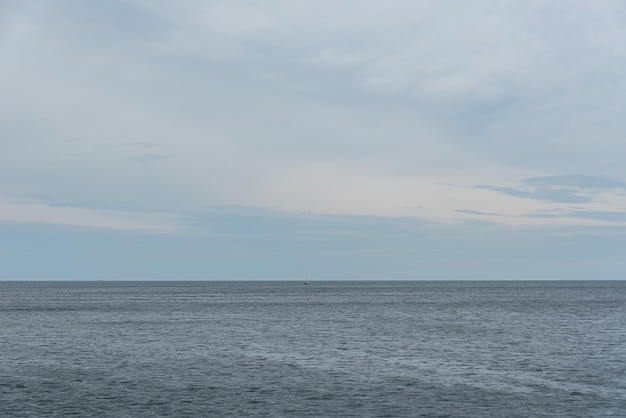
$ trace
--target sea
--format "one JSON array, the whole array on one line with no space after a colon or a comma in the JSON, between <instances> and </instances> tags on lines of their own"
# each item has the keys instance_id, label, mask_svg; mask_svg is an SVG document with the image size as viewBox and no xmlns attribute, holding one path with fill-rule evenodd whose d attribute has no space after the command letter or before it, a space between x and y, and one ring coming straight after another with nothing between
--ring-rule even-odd
<instances>
[{"instance_id":1,"label":"sea","mask_svg":"<svg viewBox=\"0 0 626 418\"><path fill-rule=\"evenodd\" d=\"M308 286L299 281L201 282L49 282L0 282L0 416L17 417L229 417L626 417L626 281L353 281L337 282L313 281Z\"/></svg>"}]
</instances>

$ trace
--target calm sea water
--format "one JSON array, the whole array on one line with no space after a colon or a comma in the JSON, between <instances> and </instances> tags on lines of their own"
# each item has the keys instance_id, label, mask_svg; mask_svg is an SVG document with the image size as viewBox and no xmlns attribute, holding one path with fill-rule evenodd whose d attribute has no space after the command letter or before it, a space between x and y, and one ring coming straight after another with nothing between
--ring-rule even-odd
<instances>
[{"instance_id":1,"label":"calm sea water","mask_svg":"<svg viewBox=\"0 0 626 418\"><path fill-rule=\"evenodd\" d=\"M515 417L542 416L585 417L626 416L626 282L315 282L307 287L298 282L0 282L0 413L9 416L294 416L380 417L427 416L476 416Z\"/></svg>"}]
</instances>

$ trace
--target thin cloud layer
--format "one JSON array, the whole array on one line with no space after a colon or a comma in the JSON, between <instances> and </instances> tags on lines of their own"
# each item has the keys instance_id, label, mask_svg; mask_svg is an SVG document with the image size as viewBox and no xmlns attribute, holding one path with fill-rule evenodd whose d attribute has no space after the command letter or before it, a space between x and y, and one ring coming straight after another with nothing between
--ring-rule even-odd
<instances>
[{"instance_id":1,"label":"thin cloud layer","mask_svg":"<svg viewBox=\"0 0 626 418\"><path fill-rule=\"evenodd\" d=\"M263 225L302 231L317 228L299 215L336 216L331 223L350 223L349 219L381 218L381 229L390 228L395 219L411 219L415 235L427 224L467 231L469 226L574 228L624 225L626 208L626 126L623 75L626 70L626 6L620 0L576 0L534 1L493 0L465 1L285 1L115 0L99 3L38 0L0 3L0 209L0 221L149 231L166 230L178 234L222 234L247 237L250 230L272 235ZM262 216L246 217L232 208L263 208L286 222L266 222ZM233 228L224 230L229 218L211 213L232 210ZM339 226L330 236L355 233ZM463 235L473 242L483 232Z\"/></svg>"},{"instance_id":2,"label":"thin cloud layer","mask_svg":"<svg viewBox=\"0 0 626 418\"><path fill-rule=\"evenodd\" d=\"M344 2L332 5L318 2L201 2L115 1L100 6L61 1L5 4L3 39L4 134L16 149L5 157L14 177L22 177L30 161L46 171L85 171L81 161L95 168L92 176L103 178L112 164L136 181L138 175L119 160L146 161L146 155L122 149L122 144L142 142L155 147L149 154L171 156L176 182L192 189L190 194L214 196L196 203L267 204L252 196L265 187L289 189L262 173L277 167L282 178L304 163L332 163L344 167L357 166L371 177L397 177L399 181L454 172L451 178L484 177L511 178L538 173L585 174L592 170L618 176L623 149L619 142L625 126L619 116L624 94L615 87L624 66L622 6L621 2L531 2L495 1L442 3L397 1L385 3ZM108 144L111 150L91 149L66 141L74 137L91 144ZM169 177L174 173L154 167L152 175ZM221 178L202 185L198 178ZM110 189L123 189L121 183L112 181ZM597 167L589 167L590 156Z\"/></svg>"},{"instance_id":3,"label":"thin cloud layer","mask_svg":"<svg viewBox=\"0 0 626 418\"><path fill-rule=\"evenodd\" d=\"M172 232L179 228L176 215L153 213L145 213L103 210L62 206L55 206L34 202L28 203L0 203L0 222L12 222L45 223L72 226L91 227L118 230L155 232Z\"/></svg>"},{"instance_id":4,"label":"thin cloud layer","mask_svg":"<svg viewBox=\"0 0 626 418\"><path fill-rule=\"evenodd\" d=\"M0 223L0 257L3 263L0 280L38 279L87 280L93 279L176 280L186 279L300 280L305 269L314 282L330 279L418 280L589 279L623 279L624 267L623 250L626 239L623 228L608 227L560 228L501 228L489 223L474 222L457 225L427 223L409 218L355 217L287 213L231 207L197 212L189 226L176 233L160 234L98 228L65 227L60 225Z\"/></svg>"},{"instance_id":5,"label":"thin cloud layer","mask_svg":"<svg viewBox=\"0 0 626 418\"><path fill-rule=\"evenodd\" d=\"M535 177L524 179L521 186L496 186L480 185L475 188L493 191L507 195L527 199L533 199L565 204L582 203L588 203L597 200L600 195L607 192L614 193L622 196L626 196L626 182L602 176L567 175L569 176L557 176Z\"/></svg>"}]
</instances>

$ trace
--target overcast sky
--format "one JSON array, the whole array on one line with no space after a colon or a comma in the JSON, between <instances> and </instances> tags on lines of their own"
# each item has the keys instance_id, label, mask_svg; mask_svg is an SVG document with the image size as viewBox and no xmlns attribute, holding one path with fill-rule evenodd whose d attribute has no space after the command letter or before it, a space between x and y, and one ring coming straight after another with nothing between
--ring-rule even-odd
<instances>
[{"instance_id":1,"label":"overcast sky","mask_svg":"<svg viewBox=\"0 0 626 418\"><path fill-rule=\"evenodd\" d=\"M111 0L99 2L76 0L0 0L0 279L300 279L306 269L310 279L613 279L626 277L626 5L622 0L405 0L262 0Z\"/></svg>"}]
</instances>

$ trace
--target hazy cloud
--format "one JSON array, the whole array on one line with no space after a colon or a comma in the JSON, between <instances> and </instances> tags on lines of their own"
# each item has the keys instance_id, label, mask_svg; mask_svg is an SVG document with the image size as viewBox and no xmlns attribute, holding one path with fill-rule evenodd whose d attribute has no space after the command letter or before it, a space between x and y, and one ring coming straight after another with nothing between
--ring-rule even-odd
<instances>
[{"instance_id":1,"label":"hazy cloud","mask_svg":"<svg viewBox=\"0 0 626 418\"><path fill-rule=\"evenodd\" d=\"M86 228L60 225L0 223L0 258L3 264L0 279L156 279L173 280L184 279L276 279L299 280L305 270L313 280L339 279L569 279L620 279L624 273L623 250L626 240L624 229L611 227L561 228L500 228L492 224L471 222L458 225L431 224L409 219L281 214L247 209L224 210L199 214L195 226L211 224L201 235L197 230L185 228L165 234L105 228ZM221 230L208 233L217 224Z\"/></svg>"},{"instance_id":2,"label":"hazy cloud","mask_svg":"<svg viewBox=\"0 0 626 418\"><path fill-rule=\"evenodd\" d=\"M618 189L621 190L626 191L626 182L616 179L604 176L567 175L562 176L556 176L534 177L526 179L522 182L528 186L543 187L570 187L580 189L593 190L597 191Z\"/></svg>"},{"instance_id":3,"label":"hazy cloud","mask_svg":"<svg viewBox=\"0 0 626 418\"><path fill-rule=\"evenodd\" d=\"M493 212L485 212L476 210L468 209L457 209L456 212L473 215L490 216L502 216L501 214Z\"/></svg>"},{"instance_id":4,"label":"hazy cloud","mask_svg":"<svg viewBox=\"0 0 626 418\"><path fill-rule=\"evenodd\" d=\"M143 153L134 155L128 157L128 160L141 163L149 163L157 161L171 158L171 155L160 154L154 153Z\"/></svg>"},{"instance_id":5,"label":"hazy cloud","mask_svg":"<svg viewBox=\"0 0 626 418\"><path fill-rule=\"evenodd\" d=\"M493 191L507 195L527 199L535 199L567 204L592 202L597 197L599 193L607 191L621 193L626 192L626 182L619 180L603 176L565 175L561 176L555 176L533 177L522 180L522 186L497 186L479 185L475 188Z\"/></svg>"},{"instance_id":6,"label":"hazy cloud","mask_svg":"<svg viewBox=\"0 0 626 418\"><path fill-rule=\"evenodd\" d=\"M535 187L527 188L496 186L489 186L481 185L476 187L480 189L489 190L516 197L528 199L544 200L553 202L570 204L573 203L582 203L592 201L591 197L581 195L578 190L548 187Z\"/></svg>"},{"instance_id":7,"label":"hazy cloud","mask_svg":"<svg viewBox=\"0 0 626 418\"><path fill-rule=\"evenodd\" d=\"M618 212L609 212L586 210L579 210L575 211L560 211L557 213L532 213L524 216L535 218L561 218L566 217L584 219L589 219L606 221L611 222L617 222L626 225L626 211Z\"/></svg>"},{"instance_id":8,"label":"hazy cloud","mask_svg":"<svg viewBox=\"0 0 626 418\"><path fill-rule=\"evenodd\" d=\"M177 230L177 216L172 214L119 211L70 207L66 206L53 206L40 203L0 203L0 222L43 223L123 230L139 230L157 232L165 232Z\"/></svg>"},{"instance_id":9,"label":"hazy cloud","mask_svg":"<svg viewBox=\"0 0 626 418\"><path fill-rule=\"evenodd\" d=\"M45 224L83 218L79 225L135 225L127 213L169 214L153 224L177 227L180 221L196 233L242 234L247 230L269 235L274 227L286 232L328 228L290 214L313 213L320 216L336 216L333 231L350 236L354 219L384 217L380 232L395 228L391 217L448 226L494 224L510 227L622 226L621 213L626 207L625 134L626 7L621 0L553 0L365 1L215 0L113 0L99 3L33 0L0 3L0 201L6 221ZM265 208L275 215L246 218L232 208ZM229 207L233 217L202 218L200 212ZM21 209L14 202L42 195Z\"/></svg>"}]
</instances>

